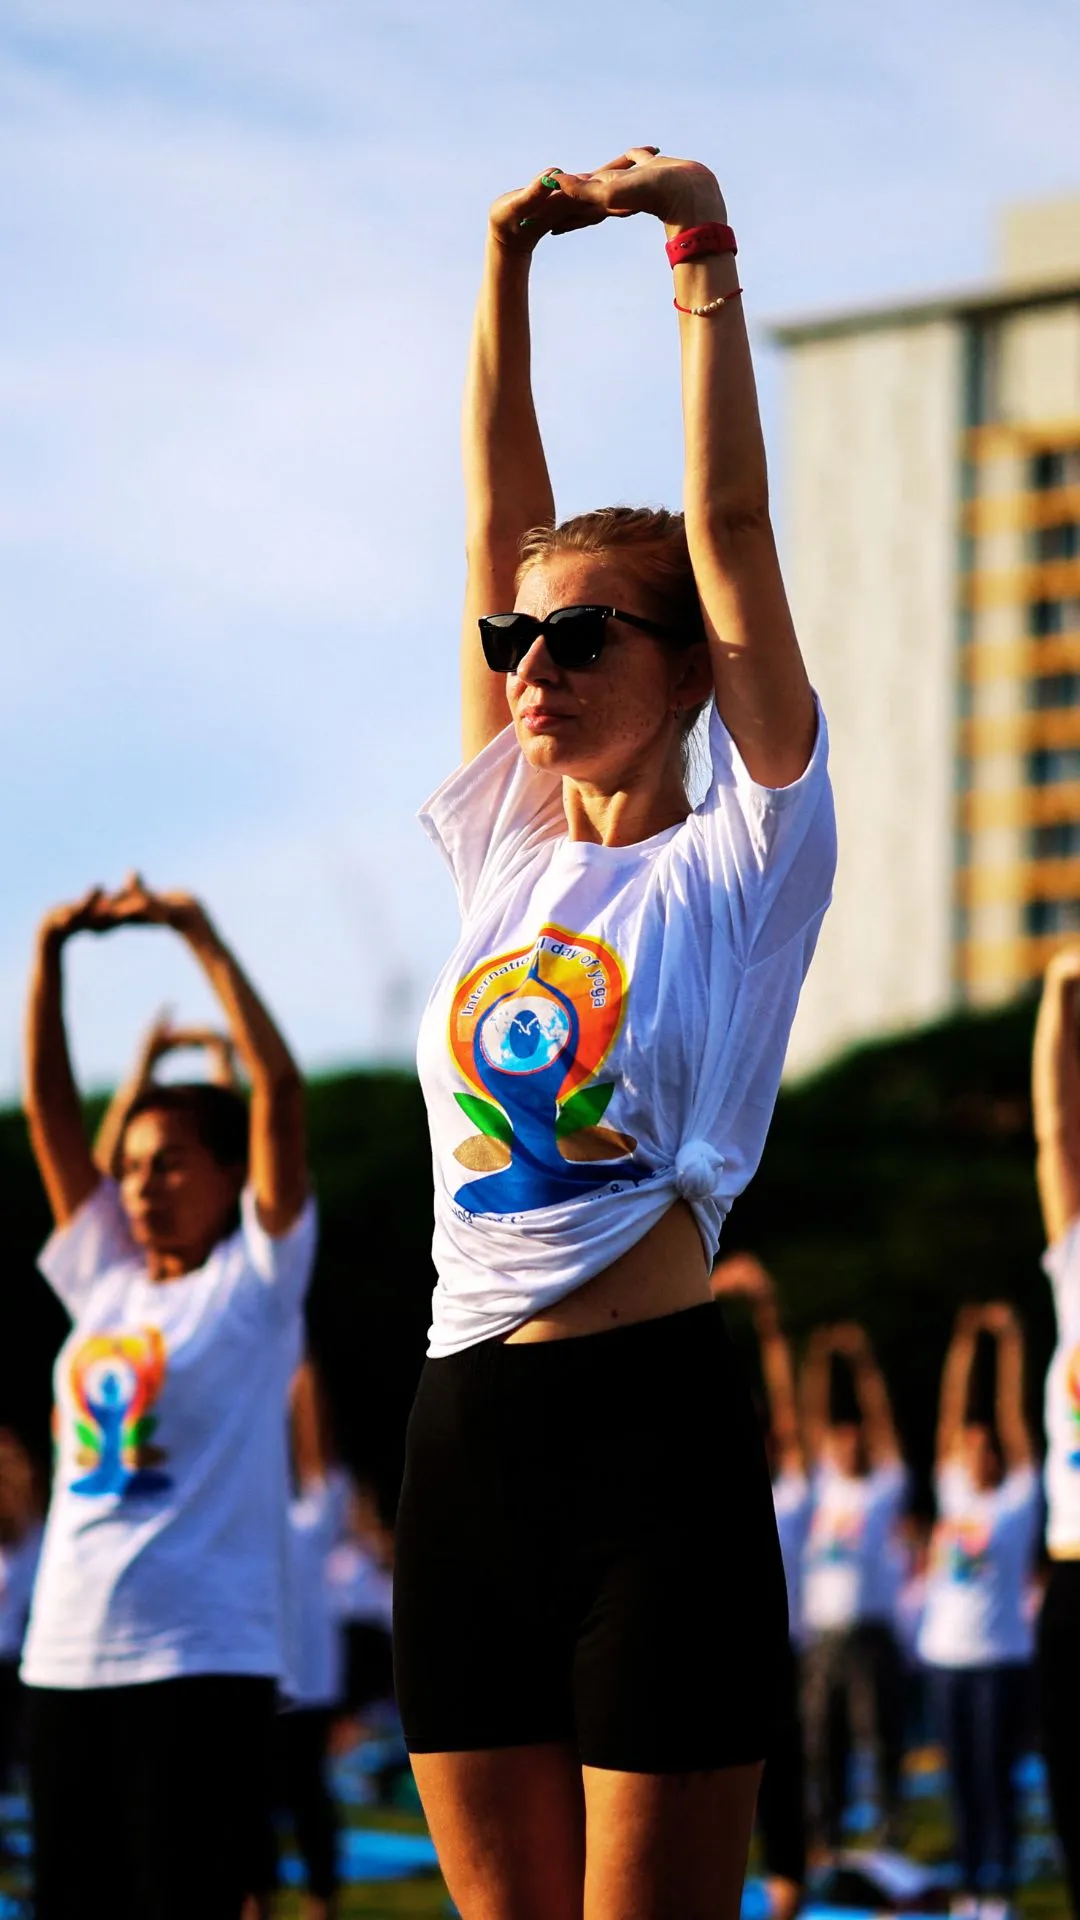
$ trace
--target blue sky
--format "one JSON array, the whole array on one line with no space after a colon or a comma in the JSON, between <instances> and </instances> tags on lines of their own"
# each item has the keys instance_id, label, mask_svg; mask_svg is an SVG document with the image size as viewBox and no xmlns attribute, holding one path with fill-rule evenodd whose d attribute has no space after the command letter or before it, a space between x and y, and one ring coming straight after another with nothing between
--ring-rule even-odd
<instances>
[{"instance_id":1,"label":"blue sky","mask_svg":"<svg viewBox=\"0 0 1080 1920\"><path fill-rule=\"evenodd\" d=\"M0 1096L17 1085L22 997L33 925L47 905L140 864L152 882L203 892L309 1065L401 1055L453 924L452 892L411 816L456 758L455 657L461 580L457 416L465 340L488 200L549 163L584 169L637 140L707 159L718 170L738 232L750 319L984 278L992 271L995 211L1003 202L1080 188L1080 14L1072 0L964 0L883 10L862 0L567 7L300 0L8 0L0 25L0 228L5 286L0 318ZM637 220L547 246L536 271L537 381L561 510L622 498L677 502L680 460L675 332L659 231ZM130 933L72 951L70 996L79 1068L89 1083L114 1075L158 1003L205 1012L199 981L165 934ZM782 517L782 377L773 355L760 354L763 399Z\"/></svg>"}]
</instances>

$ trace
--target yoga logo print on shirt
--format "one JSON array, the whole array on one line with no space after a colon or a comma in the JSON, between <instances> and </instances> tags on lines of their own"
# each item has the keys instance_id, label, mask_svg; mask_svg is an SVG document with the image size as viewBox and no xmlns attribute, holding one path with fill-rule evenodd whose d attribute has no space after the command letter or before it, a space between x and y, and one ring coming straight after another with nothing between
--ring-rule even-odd
<instances>
[{"instance_id":1,"label":"yoga logo print on shirt","mask_svg":"<svg viewBox=\"0 0 1080 1920\"><path fill-rule=\"evenodd\" d=\"M811 1524L808 1547L808 1561L811 1566L843 1565L857 1560L861 1551L864 1529L864 1515L858 1510L830 1510L821 1506L814 1515Z\"/></svg>"},{"instance_id":2,"label":"yoga logo print on shirt","mask_svg":"<svg viewBox=\"0 0 1080 1920\"><path fill-rule=\"evenodd\" d=\"M1067 1460L1071 1467L1080 1468L1080 1344L1077 1344L1067 1358L1065 1370L1065 1384L1067 1403Z\"/></svg>"},{"instance_id":3,"label":"yoga logo print on shirt","mask_svg":"<svg viewBox=\"0 0 1080 1920\"><path fill-rule=\"evenodd\" d=\"M475 1131L453 1151L458 1163L483 1177L464 1183L453 1196L458 1207L471 1214L506 1214L552 1206L622 1181L636 1183L650 1177L651 1169L633 1163L636 1139L600 1125L616 1083L596 1078L622 1025L627 987L625 971L616 953L602 941L547 923L532 946L484 960L457 985L450 1010L449 1044L455 1063L471 1091L455 1093L455 1099Z\"/></svg>"},{"instance_id":4,"label":"yoga logo print on shirt","mask_svg":"<svg viewBox=\"0 0 1080 1920\"><path fill-rule=\"evenodd\" d=\"M990 1568L989 1554L991 1530L983 1521L954 1519L939 1522L934 1531L931 1556L934 1572L949 1580L962 1585L971 1584L986 1575Z\"/></svg>"},{"instance_id":5,"label":"yoga logo print on shirt","mask_svg":"<svg viewBox=\"0 0 1080 1920\"><path fill-rule=\"evenodd\" d=\"M89 1469L71 1483L70 1492L86 1496L118 1495L124 1498L164 1492L172 1486L171 1477L161 1469L167 1455L151 1441L158 1422L151 1411L164 1383L167 1366L167 1349L158 1328L146 1327L137 1332L93 1335L84 1340L71 1359L69 1377L74 1403L78 1466Z\"/></svg>"}]
</instances>

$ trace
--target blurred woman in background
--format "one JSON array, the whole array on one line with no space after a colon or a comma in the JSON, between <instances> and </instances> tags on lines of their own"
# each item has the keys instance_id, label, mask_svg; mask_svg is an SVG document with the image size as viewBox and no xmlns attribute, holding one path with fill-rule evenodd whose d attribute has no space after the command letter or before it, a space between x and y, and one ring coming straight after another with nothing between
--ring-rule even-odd
<instances>
[{"instance_id":1,"label":"blurred woman in background","mask_svg":"<svg viewBox=\"0 0 1080 1920\"><path fill-rule=\"evenodd\" d=\"M262 1805L275 1685L284 1669L285 1396L301 1343L302 1305L315 1254L315 1212L307 1189L302 1080L277 1027L200 904L185 894L153 894L133 875L116 895L93 889L77 904L54 909L39 928L30 992L26 1100L33 1149L57 1225L39 1265L75 1324L55 1365L56 1469L22 1670L28 1689L37 1920L238 1920L249 1872L251 1836ZM71 1066L63 1014L63 951L71 938L133 926L160 926L180 935L216 993L251 1085L250 1111L238 1092L205 1084L148 1086L128 1105L116 1151L117 1179L102 1174L91 1155Z\"/></svg>"},{"instance_id":2,"label":"blurred woman in background","mask_svg":"<svg viewBox=\"0 0 1080 1920\"><path fill-rule=\"evenodd\" d=\"M788 1600L789 1642L785 1689L785 1709L766 1763L758 1799L758 1822L771 1900L772 1920L792 1920L798 1909L806 1868L805 1772L799 1691L799 1662L802 1637L802 1557L813 1504L800 1435L793 1356L782 1326L773 1279L759 1261L750 1254L738 1254L718 1263L711 1276L714 1298L743 1297L751 1306L767 1403L766 1447Z\"/></svg>"},{"instance_id":3,"label":"blurred woman in background","mask_svg":"<svg viewBox=\"0 0 1080 1920\"><path fill-rule=\"evenodd\" d=\"M1080 944L1058 953L1047 968L1035 1034L1033 1065L1033 1105L1037 1150L1037 1178L1047 1245L1043 1265L1051 1284L1057 1327L1057 1342L1045 1383L1047 1548L1052 1566L1039 1621L1038 1646L1042 1727L1054 1824L1064 1852L1073 1913L1080 1917L1080 1625L1080 1044L1078 1040L1078 986L1080 982Z\"/></svg>"},{"instance_id":4,"label":"blurred woman in background","mask_svg":"<svg viewBox=\"0 0 1080 1920\"><path fill-rule=\"evenodd\" d=\"M904 1736L903 1663L894 1625L899 1565L892 1538L907 1496L908 1480L885 1380L863 1328L847 1324L818 1330L811 1339L803 1378L805 1439L812 1467L813 1507L803 1558L803 1707L812 1822L818 1843L831 1850L841 1845L850 1756L856 1741L874 1751L883 1839L897 1845L901 1829L900 1774ZM834 1419L830 1406L830 1372L834 1354L848 1363L856 1406Z\"/></svg>"},{"instance_id":5,"label":"blurred woman in background","mask_svg":"<svg viewBox=\"0 0 1080 1920\"><path fill-rule=\"evenodd\" d=\"M33 1462L22 1440L8 1429L0 1429L0 1794L13 1791L13 1768L24 1756L24 1704L19 1667L42 1539L41 1508Z\"/></svg>"},{"instance_id":6,"label":"blurred woman in background","mask_svg":"<svg viewBox=\"0 0 1080 1920\"><path fill-rule=\"evenodd\" d=\"M934 1485L937 1510L918 1651L930 1671L931 1701L949 1767L963 1885L952 1911L973 1920L1003 1920L1017 1880L1017 1798L1012 1776L1022 1746L1034 1636L1027 1610L1027 1586L1042 1508L1032 1445L1023 1410L1023 1337L1010 1307L999 1304L961 1308L942 1374ZM979 1330L992 1335L997 1345L996 1418L992 1423L971 1398Z\"/></svg>"}]
</instances>

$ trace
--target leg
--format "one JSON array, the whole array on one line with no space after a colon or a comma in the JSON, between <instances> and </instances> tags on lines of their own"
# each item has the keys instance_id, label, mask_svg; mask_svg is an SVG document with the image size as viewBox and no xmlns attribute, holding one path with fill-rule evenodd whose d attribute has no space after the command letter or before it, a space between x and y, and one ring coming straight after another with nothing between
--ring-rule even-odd
<instances>
[{"instance_id":1,"label":"leg","mask_svg":"<svg viewBox=\"0 0 1080 1920\"><path fill-rule=\"evenodd\" d=\"M963 1669L933 1668L929 1670L934 1715L945 1750L959 1859L964 1887L973 1893L977 1890L981 1857L971 1702L971 1674Z\"/></svg>"},{"instance_id":2,"label":"leg","mask_svg":"<svg viewBox=\"0 0 1080 1920\"><path fill-rule=\"evenodd\" d=\"M133 1751L154 1755L154 1764L141 1767L141 1834L139 1920L188 1920L196 1912L201 1920L236 1920L251 1886L253 1861L265 1806L273 1694L272 1681L244 1676L199 1675L129 1689L141 1710L141 1736Z\"/></svg>"},{"instance_id":3,"label":"leg","mask_svg":"<svg viewBox=\"0 0 1080 1920\"><path fill-rule=\"evenodd\" d=\"M109 1723L109 1691L33 1688L27 1688L28 1707L27 1722L30 1788L34 1834L34 1910L37 1920L103 1920L135 1913L128 1899L123 1810L118 1805L116 1758ZM110 1836L107 1854L102 1854L102 1835Z\"/></svg>"},{"instance_id":4,"label":"leg","mask_svg":"<svg viewBox=\"0 0 1080 1920\"><path fill-rule=\"evenodd\" d=\"M1016 1885L1018 1830L1017 1796L1012 1774L1020 1753L1026 1703L1027 1670L1019 1664L1005 1664L987 1670L984 1676L984 1702L980 1740L987 1757L985 1859L993 1871L993 1888L1011 1895Z\"/></svg>"},{"instance_id":5,"label":"leg","mask_svg":"<svg viewBox=\"0 0 1080 1920\"><path fill-rule=\"evenodd\" d=\"M647 1775L585 1768L586 1856L584 1920L738 1920L761 1767L756 1764L689 1774Z\"/></svg>"},{"instance_id":6,"label":"leg","mask_svg":"<svg viewBox=\"0 0 1080 1920\"><path fill-rule=\"evenodd\" d=\"M328 1920L338 1885L336 1860L337 1816L325 1775L330 1713L316 1708L298 1710L279 1716L278 1730L286 1804L291 1812L298 1849L306 1871L308 1891L308 1920Z\"/></svg>"},{"instance_id":7,"label":"leg","mask_svg":"<svg viewBox=\"0 0 1080 1920\"><path fill-rule=\"evenodd\" d=\"M824 1837L826 1846L834 1851L841 1846L843 1835L843 1817L847 1801L852 1743L852 1724L853 1692L857 1692L851 1635L831 1635L830 1655L826 1673L823 1772L822 1776Z\"/></svg>"},{"instance_id":8,"label":"leg","mask_svg":"<svg viewBox=\"0 0 1080 1920\"><path fill-rule=\"evenodd\" d=\"M1065 1856L1067 1881L1073 1912L1080 1920L1080 1751L1075 1732L1080 1718L1080 1563L1056 1563L1052 1568L1039 1628L1039 1663L1040 1703L1044 1752L1047 1763L1053 1823Z\"/></svg>"},{"instance_id":9,"label":"leg","mask_svg":"<svg viewBox=\"0 0 1080 1920\"><path fill-rule=\"evenodd\" d=\"M412 1756L414 1775L448 1888L464 1920L582 1920L582 1889L585 1869L584 1808L581 1768L571 1746L550 1745Z\"/></svg>"},{"instance_id":10,"label":"leg","mask_svg":"<svg viewBox=\"0 0 1080 1920\"><path fill-rule=\"evenodd\" d=\"M798 1657L794 1648L789 1648L788 1662L789 1690L785 1720L768 1755L758 1799L758 1817L763 1846L765 1867L778 1920L785 1920L796 1912L806 1868L805 1797L805 1775L802 1732L798 1694Z\"/></svg>"},{"instance_id":11,"label":"leg","mask_svg":"<svg viewBox=\"0 0 1080 1920\"><path fill-rule=\"evenodd\" d=\"M811 1836L816 1847L826 1845L828 1798L827 1786L828 1724L831 1661L829 1636L815 1638L803 1651L801 1666L801 1700L809 1823Z\"/></svg>"}]
</instances>

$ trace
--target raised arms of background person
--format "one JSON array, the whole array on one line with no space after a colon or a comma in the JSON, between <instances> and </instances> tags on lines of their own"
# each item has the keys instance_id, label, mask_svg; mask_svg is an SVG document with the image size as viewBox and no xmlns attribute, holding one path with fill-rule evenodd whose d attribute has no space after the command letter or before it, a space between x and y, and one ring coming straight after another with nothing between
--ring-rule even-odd
<instances>
[{"instance_id":1,"label":"raised arms of background person","mask_svg":"<svg viewBox=\"0 0 1080 1920\"><path fill-rule=\"evenodd\" d=\"M111 901L119 924L165 925L181 937L206 976L224 1014L231 1038L251 1086L249 1180L262 1226L273 1237L286 1233L300 1214L308 1193L303 1084L300 1072L276 1024L235 957L213 925L201 903L187 893L154 893L133 873Z\"/></svg>"},{"instance_id":2,"label":"raised arms of background person","mask_svg":"<svg viewBox=\"0 0 1080 1920\"><path fill-rule=\"evenodd\" d=\"M856 1323L842 1323L831 1330L831 1349L847 1358L851 1366L855 1393L863 1424L868 1455L872 1466L876 1468L901 1462L902 1454L889 1394L883 1372L876 1359L867 1331Z\"/></svg>"},{"instance_id":3,"label":"raised arms of background person","mask_svg":"<svg viewBox=\"0 0 1080 1920\"><path fill-rule=\"evenodd\" d=\"M1033 1115L1037 1149L1037 1179L1047 1243L1054 1245L1080 1213L1080 1044L1077 1027L1077 989L1080 982L1080 945L1067 948L1053 957L1046 971L1035 1031L1032 1078Z\"/></svg>"},{"instance_id":4,"label":"raised arms of background person","mask_svg":"<svg viewBox=\"0 0 1080 1920\"><path fill-rule=\"evenodd\" d=\"M210 1083L225 1087L236 1086L235 1049L230 1038L211 1029L173 1027L169 1010L163 1010L147 1031L130 1074L115 1091L100 1124L93 1148L94 1163L102 1174L119 1178L119 1149L127 1119L132 1107L153 1080L157 1063L170 1053L181 1050L204 1050L208 1059Z\"/></svg>"},{"instance_id":5,"label":"raised arms of background person","mask_svg":"<svg viewBox=\"0 0 1080 1920\"><path fill-rule=\"evenodd\" d=\"M26 1016L24 1104L32 1149L55 1222L63 1226L96 1189L101 1177L92 1157L71 1062L64 1015L62 954L67 941L80 932L104 933L114 926L103 890L93 887L77 902L55 908L41 921L36 936Z\"/></svg>"},{"instance_id":6,"label":"raised arms of background person","mask_svg":"<svg viewBox=\"0 0 1080 1920\"><path fill-rule=\"evenodd\" d=\"M780 1473L804 1473L805 1463L800 1433L793 1359L790 1345L783 1331L774 1281L762 1264L751 1254L735 1254L714 1267L711 1283L714 1296L737 1295L749 1301L757 1337L777 1467Z\"/></svg>"},{"instance_id":7,"label":"raised arms of background person","mask_svg":"<svg viewBox=\"0 0 1080 1920\"><path fill-rule=\"evenodd\" d=\"M947 1464L957 1450L964 1421L972 1372L975 1361L979 1328L982 1323L982 1309L978 1304L967 1303L959 1308L942 1369L936 1439L936 1464L939 1469Z\"/></svg>"},{"instance_id":8,"label":"raised arms of background person","mask_svg":"<svg viewBox=\"0 0 1080 1920\"><path fill-rule=\"evenodd\" d=\"M685 464L683 504L690 554L708 633L717 706L754 780L773 787L791 784L805 769L815 741L814 707L783 584L770 514L766 459L742 299L733 298L706 319L680 313ZM717 178L701 164L635 148L611 166L588 176L561 175L559 197L610 215L646 212L663 222L670 238L687 227L728 218ZM736 257L724 253L680 263L673 274L677 296L682 306L700 307L739 288ZM658 246L657 274L669 272L663 252Z\"/></svg>"},{"instance_id":9,"label":"raised arms of background person","mask_svg":"<svg viewBox=\"0 0 1080 1920\"><path fill-rule=\"evenodd\" d=\"M998 1435L1006 1468L1011 1471L1031 1464L1034 1459L1034 1446L1024 1407L1024 1381L1025 1347L1023 1330L1012 1307L1005 1302L994 1302L984 1307L981 1318L982 1327L996 1340L997 1350L995 1413Z\"/></svg>"}]
</instances>

